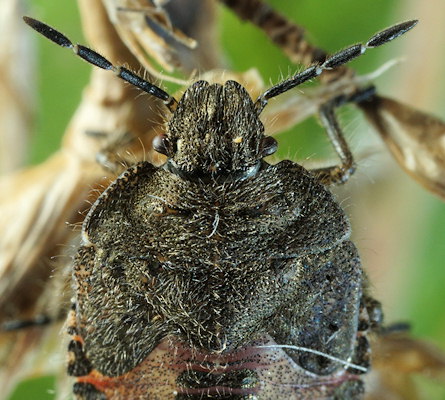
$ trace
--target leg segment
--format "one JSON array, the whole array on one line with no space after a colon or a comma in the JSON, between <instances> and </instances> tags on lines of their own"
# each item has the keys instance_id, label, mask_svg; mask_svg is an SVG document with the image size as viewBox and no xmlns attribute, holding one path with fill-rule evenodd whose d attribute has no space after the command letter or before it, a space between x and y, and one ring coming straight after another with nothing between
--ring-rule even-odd
<instances>
[{"instance_id":1,"label":"leg segment","mask_svg":"<svg viewBox=\"0 0 445 400\"><path fill-rule=\"evenodd\" d=\"M0 326L0 332L8 332L20 330L34 327L43 326L59 321L59 318L53 318L45 314L40 314L30 319L22 320L13 320L4 322Z\"/></svg>"},{"instance_id":2,"label":"leg segment","mask_svg":"<svg viewBox=\"0 0 445 400\"><path fill-rule=\"evenodd\" d=\"M350 97L342 96L337 97L321 106L319 112L320 120L327 133L330 140L336 152L340 159L340 165L338 165L312 170L316 177L320 181L325 185L340 184L345 183L355 171L355 165L352 153L344 136L335 114L335 109L348 102L357 102L369 97L375 93L374 86L360 91Z\"/></svg>"},{"instance_id":3,"label":"leg segment","mask_svg":"<svg viewBox=\"0 0 445 400\"><path fill-rule=\"evenodd\" d=\"M243 20L247 20L262 30L270 39L275 44L290 58L292 62L309 66L314 63L321 63L327 58L327 53L321 49L311 45L304 39L304 28L288 20L272 8L267 4L261 0L219 0L234 12Z\"/></svg>"}]
</instances>

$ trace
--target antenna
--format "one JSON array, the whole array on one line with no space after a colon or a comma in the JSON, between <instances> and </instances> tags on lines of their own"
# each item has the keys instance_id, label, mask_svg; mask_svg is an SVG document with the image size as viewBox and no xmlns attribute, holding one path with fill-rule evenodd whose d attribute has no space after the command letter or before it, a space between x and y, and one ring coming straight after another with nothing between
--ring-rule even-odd
<instances>
[{"instance_id":1,"label":"antenna","mask_svg":"<svg viewBox=\"0 0 445 400\"><path fill-rule=\"evenodd\" d=\"M365 45L359 44L353 45L334 54L326 59L323 63L314 65L308 68L288 79L270 88L258 97L255 103L259 115L267 104L269 99L286 92L303 83L320 75L325 70L332 69L347 63L355 58L364 54L367 49L380 46L396 38L410 30L417 24L418 20L411 20L390 27L382 31L377 33L370 38Z\"/></svg>"},{"instance_id":2,"label":"antenna","mask_svg":"<svg viewBox=\"0 0 445 400\"><path fill-rule=\"evenodd\" d=\"M105 70L109 70L115 73L115 75L127 82L151 95L161 99L170 111L174 112L177 106L176 99L158 87L152 84L133 72L122 66L115 66L103 56L87 47L78 44L74 45L67 37L58 31L42 22L32 18L23 16L25 23L42 35L62 47L72 49L75 54L89 63Z\"/></svg>"}]
</instances>

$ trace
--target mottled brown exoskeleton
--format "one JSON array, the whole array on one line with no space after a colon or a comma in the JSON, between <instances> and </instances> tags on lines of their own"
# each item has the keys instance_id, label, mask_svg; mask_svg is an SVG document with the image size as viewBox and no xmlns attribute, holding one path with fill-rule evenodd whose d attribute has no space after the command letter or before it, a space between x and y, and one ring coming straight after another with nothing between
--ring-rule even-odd
<instances>
[{"instance_id":1,"label":"mottled brown exoskeleton","mask_svg":"<svg viewBox=\"0 0 445 400\"><path fill-rule=\"evenodd\" d=\"M259 117L268 100L357 57L367 49L383 44L412 28L416 21L399 24L375 35L364 45L354 45L301 72L266 91L255 102L240 84L229 80L223 85L198 81L187 89L179 102L162 90L122 67L117 67L94 51L79 45L74 46L69 39L49 26L30 18L24 18L29 25L59 45L70 48L87 61L116 75L164 101L171 114L166 132L155 139L154 148L169 158L160 168L144 161L126 171L98 198L83 224L82 241L74 265L74 302L68 323L70 336L68 373L76 378L74 393L80 399L360 399L364 391L361 377L369 367L368 333L380 324L379 304L367 295L365 279L356 248L349 239L350 227L346 216L325 185L345 182L354 170L354 163L335 117L334 107L367 95L365 90L350 98L334 99L321 109L321 119L341 159L341 165L309 171L288 160L271 166L263 158L276 151L276 141L265 134Z\"/></svg>"}]
</instances>

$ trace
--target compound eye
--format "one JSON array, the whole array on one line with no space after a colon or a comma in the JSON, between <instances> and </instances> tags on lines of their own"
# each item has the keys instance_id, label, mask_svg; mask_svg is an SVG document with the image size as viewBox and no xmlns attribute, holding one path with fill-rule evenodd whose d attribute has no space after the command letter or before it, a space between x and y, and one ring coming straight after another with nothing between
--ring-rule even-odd
<instances>
[{"instance_id":1,"label":"compound eye","mask_svg":"<svg viewBox=\"0 0 445 400\"><path fill-rule=\"evenodd\" d=\"M276 139L270 136L267 136L262 139L261 144L261 153L262 157L265 157L270 155L276 152L278 145Z\"/></svg>"},{"instance_id":2,"label":"compound eye","mask_svg":"<svg viewBox=\"0 0 445 400\"><path fill-rule=\"evenodd\" d=\"M168 137L164 134L160 134L160 135L155 136L152 143L154 150L158 152L167 156L171 155L172 148L171 143Z\"/></svg>"}]
</instances>

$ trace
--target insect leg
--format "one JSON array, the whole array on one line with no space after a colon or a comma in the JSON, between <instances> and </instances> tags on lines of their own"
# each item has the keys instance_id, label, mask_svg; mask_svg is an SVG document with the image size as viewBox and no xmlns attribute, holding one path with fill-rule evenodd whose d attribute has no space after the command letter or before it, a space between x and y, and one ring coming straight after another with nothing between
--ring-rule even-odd
<instances>
[{"instance_id":1,"label":"insect leg","mask_svg":"<svg viewBox=\"0 0 445 400\"><path fill-rule=\"evenodd\" d=\"M335 114L335 109L343 105L348 102L359 102L374 95L375 91L374 86L360 91L349 97L341 95L329 101L321 106L319 112L319 118L336 152L340 159L340 165L332 166L311 170L321 182L326 185L345 183L354 172L356 168L352 153L347 142L344 137L343 133Z\"/></svg>"},{"instance_id":2,"label":"insect leg","mask_svg":"<svg viewBox=\"0 0 445 400\"><path fill-rule=\"evenodd\" d=\"M331 166L313 170L312 171L323 184L328 185L339 183L345 183L354 172L356 168L352 153L344 136L335 115L334 107L331 102L322 106L319 113L321 123L324 127L333 146L340 159L340 165Z\"/></svg>"},{"instance_id":3,"label":"insect leg","mask_svg":"<svg viewBox=\"0 0 445 400\"><path fill-rule=\"evenodd\" d=\"M61 321L61 318L54 318L50 316L44 314L40 314L30 319L14 320L3 322L0 326L0 332L7 332L16 331L29 328L43 326L57 322Z\"/></svg>"},{"instance_id":4,"label":"insect leg","mask_svg":"<svg viewBox=\"0 0 445 400\"><path fill-rule=\"evenodd\" d=\"M111 62L101 55L93 50L81 45L75 45L65 36L53 28L35 19L26 16L22 18L29 26L50 40L62 47L73 49L74 53L89 63L105 70L109 70L115 73L118 77L151 95L161 99L170 111L174 111L177 105L177 100L158 87L150 83L126 68L121 66L114 66Z\"/></svg>"},{"instance_id":5,"label":"insect leg","mask_svg":"<svg viewBox=\"0 0 445 400\"><path fill-rule=\"evenodd\" d=\"M290 58L292 62L305 65L310 65L314 63L322 63L328 56L325 51L308 43L304 37L304 28L288 20L267 4L260 0L219 0L239 16L242 20L246 20L255 25L265 33L273 43L283 50L286 55Z\"/></svg>"},{"instance_id":6,"label":"insect leg","mask_svg":"<svg viewBox=\"0 0 445 400\"><path fill-rule=\"evenodd\" d=\"M143 142L141 141L137 142L138 136L128 131L123 133L119 132L108 132L88 130L85 134L100 141L101 145L96 154L96 161L106 170L111 172L116 175L119 175L135 162L131 158L131 152L128 150L136 143L143 146Z\"/></svg>"}]
</instances>

